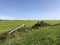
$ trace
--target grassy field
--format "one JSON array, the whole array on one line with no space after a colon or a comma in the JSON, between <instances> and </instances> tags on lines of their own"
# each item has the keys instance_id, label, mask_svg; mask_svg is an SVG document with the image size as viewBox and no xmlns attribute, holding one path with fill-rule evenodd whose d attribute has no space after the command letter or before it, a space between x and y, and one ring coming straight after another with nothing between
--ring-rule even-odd
<instances>
[{"instance_id":1,"label":"grassy field","mask_svg":"<svg viewBox=\"0 0 60 45\"><path fill-rule=\"evenodd\" d=\"M8 31L17 27L23 25L21 24L26 24L28 26L32 25L38 21L29 21L19 20L21 21L17 20L19 21L15 20L14 21L12 20L9 21L0 21L0 34L6 31Z\"/></svg>"},{"instance_id":2,"label":"grassy field","mask_svg":"<svg viewBox=\"0 0 60 45\"><path fill-rule=\"evenodd\" d=\"M60 26L49 26L51 27L47 26L49 27L41 27L37 29L27 30L25 31L27 32L20 32L20 34L16 34L16 36L15 37L11 36L13 37L7 37L5 41L4 39L3 43L1 40L0 45L60 45ZM9 31L9 30L17 27L18 26L23 25L21 24L26 24L27 26L34 25L37 21L38 20L31 21L27 20L29 21L25 21L21 20L22 21L0 21L0 34L4 32ZM44 21L50 24L55 24L60 23L60 20L46 20Z\"/></svg>"}]
</instances>

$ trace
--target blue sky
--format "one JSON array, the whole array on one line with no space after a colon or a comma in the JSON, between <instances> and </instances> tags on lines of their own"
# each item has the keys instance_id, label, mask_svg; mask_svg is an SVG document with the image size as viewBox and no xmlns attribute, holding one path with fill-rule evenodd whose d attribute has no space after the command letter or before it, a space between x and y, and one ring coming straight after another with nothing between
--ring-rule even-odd
<instances>
[{"instance_id":1,"label":"blue sky","mask_svg":"<svg viewBox=\"0 0 60 45\"><path fill-rule=\"evenodd\" d=\"M0 0L0 19L13 19L26 20L60 20L60 0Z\"/></svg>"}]
</instances>

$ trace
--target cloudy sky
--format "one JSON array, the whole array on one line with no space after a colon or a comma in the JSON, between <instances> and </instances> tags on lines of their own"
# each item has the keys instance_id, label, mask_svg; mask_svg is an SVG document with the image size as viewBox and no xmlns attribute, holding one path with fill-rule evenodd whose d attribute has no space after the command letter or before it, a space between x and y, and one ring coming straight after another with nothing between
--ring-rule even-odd
<instances>
[{"instance_id":1,"label":"cloudy sky","mask_svg":"<svg viewBox=\"0 0 60 45\"><path fill-rule=\"evenodd\" d=\"M26 20L60 20L60 0L0 0L0 19L13 19Z\"/></svg>"}]
</instances>

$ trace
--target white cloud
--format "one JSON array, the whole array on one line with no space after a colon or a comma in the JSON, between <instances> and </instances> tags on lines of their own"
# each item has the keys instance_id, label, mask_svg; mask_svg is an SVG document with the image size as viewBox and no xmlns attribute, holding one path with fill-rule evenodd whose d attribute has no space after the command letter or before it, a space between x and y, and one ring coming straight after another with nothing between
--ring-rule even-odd
<instances>
[{"instance_id":1,"label":"white cloud","mask_svg":"<svg viewBox=\"0 0 60 45\"><path fill-rule=\"evenodd\" d=\"M15 17L5 16L0 16L0 19L5 20L19 20L19 19Z\"/></svg>"}]
</instances>

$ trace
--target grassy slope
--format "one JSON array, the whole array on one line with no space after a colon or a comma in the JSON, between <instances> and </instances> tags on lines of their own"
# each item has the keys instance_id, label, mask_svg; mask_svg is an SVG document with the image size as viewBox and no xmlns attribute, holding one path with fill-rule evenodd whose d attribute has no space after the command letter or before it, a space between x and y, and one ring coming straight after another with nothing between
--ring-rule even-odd
<instances>
[{"instance_id":1,"label":"grassy slope","mask_svg":"<svg viewBox=\"0 0 60 45\"><path fill-rule=\"evenodd\" d=\"M39 29L28 30L26 32L20 32L20 34L19 35L16 35L16 37L12 37L12 38L8 37L6 38L6 41L2 42L0 45L60 45L60 26L53 26L53 27L41 27ZM10 24L13 24L13 25L16 24L15 26L12 26L11 28L16 26L16 25L18 26L21 25L21 24L26 23L28 26L34 24L36 21L25 21L24 23L23 21L20 22L20 21L16 21L14 22L14 21L11 22L10 20L11 23ZM51 24L59 23L60 21L45 21L51 23ZM6 25L7 23L4 24ZM17 24L16 22L18 22ZM9 24L9 22L8 23ZM9 28L9 29L11 29ZM13 23L12 23L13 22ZM7 28L6 28L7 29Z\"/></svg>"},{"instance_id":2,"label":"grassy slope","mask_svg":"<svg viewBox=\"0 0 60 45\"><path fill-rule=\"evenodd\" d=\"M60 26L54 26L52 27L42 27L38 29L29 30L25 32L20 32L20 35L16 35L16 37L11 37L13 38L8 37L5 42L4 42L0 45L60 45Z\"/></svg>"}]
</instances>

